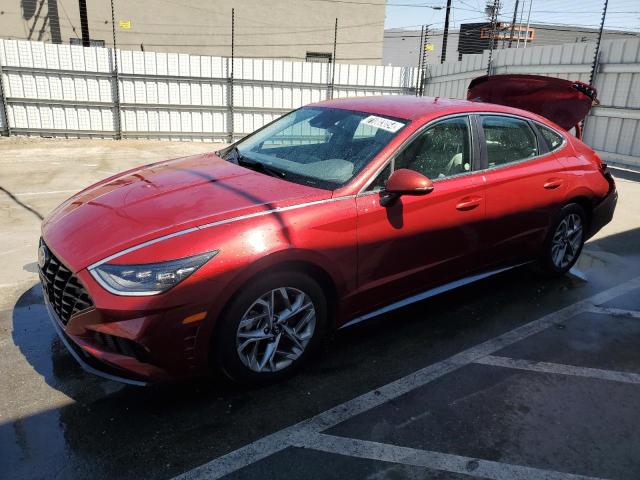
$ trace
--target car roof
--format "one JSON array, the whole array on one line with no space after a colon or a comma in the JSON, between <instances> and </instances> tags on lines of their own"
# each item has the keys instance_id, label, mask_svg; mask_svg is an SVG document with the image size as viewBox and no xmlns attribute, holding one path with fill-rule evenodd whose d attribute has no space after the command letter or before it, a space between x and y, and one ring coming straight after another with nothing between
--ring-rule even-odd
<instances>
[{"instance_id":1,"label":"car roof","mask_svg":"<svg viewBox=\"0 0 640 480\"><path fill-rule=\"evenodd\" d=\"M406 95L386 95L382 96L371 96L355 97L326 100L311 105L327 108L336 108L357 111L409 120L413 120L420 117L439 115L450 113L470 112L477 111L510 113L537 119L544 120L539 116L523 110L501 105L440 97L422 97Z\"/></svg>"}]
</instances>

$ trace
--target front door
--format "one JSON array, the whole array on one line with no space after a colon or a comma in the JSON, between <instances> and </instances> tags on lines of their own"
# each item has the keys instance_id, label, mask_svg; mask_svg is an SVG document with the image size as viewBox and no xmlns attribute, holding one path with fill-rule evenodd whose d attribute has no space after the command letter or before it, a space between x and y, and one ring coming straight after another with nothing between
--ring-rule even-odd
<instances>
[{"instance_id":1,"label":"front door","mask_svg":"<svg viewBox=\"0 0 640 480\"><path fill-rule=\"evenodd\" d=\"M477 262L476 254L480 245L478 230L484 218L484 184L472 170L478 156L472 142L470 118L465 114L438 121L425 128L393 158L389 166L381 175L388 176L393 169L407 168L418 171L431 179L434 184L433 192L423 196L403 196L387 208L380 204L380 190L375 188L357 196L358 226L358 265L359 293L366 296L369 302L365 309L369 310L464 276ZM385 178L375 180L373 185L383 185Z\"/></svg>"}]
</instances>

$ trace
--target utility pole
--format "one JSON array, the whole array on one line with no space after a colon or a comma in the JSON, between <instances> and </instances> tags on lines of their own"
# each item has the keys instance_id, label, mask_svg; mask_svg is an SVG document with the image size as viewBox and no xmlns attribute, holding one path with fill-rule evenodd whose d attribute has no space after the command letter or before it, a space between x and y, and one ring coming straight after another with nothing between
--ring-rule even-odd
<instances>
[{"instance_id":1,"label":"utility pole","mask_svg":"<svg viewBox=\"0 0 640 480\"><path fill-rule=\"evenodd\" d=\"M331 81L330 94L329 98L333 99L334 95L335 81L336 59L337 47L338 20L338 19L336 16L335 21L334 33L333 54L331 60Z\"/></svg>"},{"instance_id":2,"label":"utility pole","mask_svg":"<svg viewBox=\"0 0 640 480\"><path fill-rule=\"evenodd\" d=\"M517 17L519 2L519 0L516 0L515 3L513 18L511 26L510 36L509 41L508 48L511 48L512 46L513 39Z\"/></svg>"},{"instance_id":3,"label":"utility pole","mask_svg":"<svg viewBox=\"0 0 640 480\"><path fill-rule=\"evenodd\" d=\"M447 0L446 12L444 28L443 37L441 57L441 63L444 63L446 59L446 55L448 39L449 25L451 5L451 0Z\"/></svg>"},{"instance_id":4,"label":"utility pole","mask_svg":"<svg viewBox=\"0 0 640 480\"><path fill-rule=\"evenodd\" d=\"M526 34L525 39L524 48L526 48L529 41L529 32L530 20L532 5L533 0L530 0L528 15L527 19L526 30Z\"/></svg>"},{"instance_id":5,"label":"utility pole","mask_svg":"<svg viewBox=\"0 0 640 480\"><path fill-rule=\"evenodd\" d=\"M420 79L419 96L423 96L424 92L424 88L426 81L428 69L427 62L427 47L428 41L429 29L428 25L424 25L424 31L423 42L421 46L421 62Z\"/></svg>"},{"instance_id":6,"label":"utility pole","mask_svg":"<svg viewBox=\"0 0 640 480\"><path fill-rule=\"evenodd\" d=\"M420 96L421 73L422 71L422 53L424 46L425 29L425 25L422 25L421 29L420 42L418 48L418 61L417 65L416 88L416 96Z\"/></svg>"},{"instance_id":7,"label":"utility pole","mask_svg":"<svg viewBox=\"0 0 640 480\"><path fill-rule=\"evenodd\" d=\"M527 0L523 0L522 5L520 12L520 15L518 23L518 35L516 43L516 48L519 48L519 44L521 39L522 33L522 28L521 30L525 5Z\"/></svg>"},{"instance_id":8,"label":"utility pole","mask_svg":"<svg viewBox=\"0 0 640 480\"><path fill-rule=\"evenodd\" d=\"M90 37L88 21L86 0L79 0L79 12L81 25L82 39L82 44L85 48L90 46Z\"/></svg>"},{"instance_id":9,"label":"utility pole","mask_svg":"<svg viewBox=\"0 0 640 480\"><path fill-rule=\"evenodd\" d=\"M121 107L119 85L118 62L116 31L115 20L115 11L114 0L111 0L111 13L112 27L113 47L112 51L113 59L113 87L112 87L115 112L115 119L114 124L115 138L118 140L122 139L122 126Z\"/></svg>"},{"instance_id":10,"label":"utility pole","mask_svg":"<svg viewBox=\"0 0 640 480\"><path fill-rule=\"evenodd\" d=\"M489 55L487 69L487 75L491 75L492 69L492 59L494 47L497 21L500 7L500 0L493 0L493 3L487 5L487 9L491 11L491 17L490 22L491 26L489 51Z\"/></svg>"},{"instance_id":11,"label":"utility pole","mask_svg":"<svg viewBox=\"0 0 640 480\"><path fill-rule=\"evenodd\" d=\"M231 10L231 53L227 92L228 106L228 125L229 143L234 143L234 75L235 53L235 10L233 7Z\"/></svg>"},{"instance_id":12,"label":"utility pole","mask_svg":"<svg viewBox=\"0 0 640 480\"><path fill-rule=\"evenodd\" d=\"M8 103L4 92L3 81L2 65L0 63L0 101L2 105L3 115L3 120L5 125L6 135L11 137L11 127L9 122L8 111Z\"/></svg>"},{"instance_id":13,"label":"utility pole","mask_svg":"<svg viewBox=\"0 0 640 480\"><path fill-rule=\"evenodd\" d=\"M603 31L607 10L608 4L608 0L605 0L602 14L599 32L597 40L596 47L592 64L591 72L589 82L590 85L594 85L593 84L595 77L598 64L600 48Z\"/></svg>"}]
</instances>

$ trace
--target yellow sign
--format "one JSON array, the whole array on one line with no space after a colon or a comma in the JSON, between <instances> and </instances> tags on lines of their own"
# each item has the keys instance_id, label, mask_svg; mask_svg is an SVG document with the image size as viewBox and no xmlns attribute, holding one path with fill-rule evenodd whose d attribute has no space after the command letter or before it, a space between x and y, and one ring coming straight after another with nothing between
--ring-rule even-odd
<instances>
[{"instance_id":1,"label":"yellow sign","mask_svg":"<svg viewBox=\"0 0 640 480\"><path fill-rule=\"evenodd\" d=\"M119 24L120 29L128 30L131 29L131 20L121 20L120 19Z\"/></svg>"},{"instance_id":2,"label":"yellow sign","mask_svg":"<svg viewBox=\"0 0 640 480\"><path fill-rule=\"evenodd\" d=\"M425 44L424 49L425 47L425 50L429 51L433 51L434 49L434 48L433 44L429 43L426 43L428 44Z\"/></svg>"}]
</instances>

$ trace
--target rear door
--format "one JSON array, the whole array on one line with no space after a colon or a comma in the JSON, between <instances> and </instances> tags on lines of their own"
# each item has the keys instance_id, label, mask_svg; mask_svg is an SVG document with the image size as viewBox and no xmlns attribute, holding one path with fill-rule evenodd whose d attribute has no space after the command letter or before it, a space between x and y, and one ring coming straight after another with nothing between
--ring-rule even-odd
<instances>
[{"instance_id":1,"label":"rear door","mask_svg":"<svg viewBox=\"0 0 640 480\"><path fill-rule=\"evenodd\" d=\"M480 138L482 163L485 169L483 180L486 186L486 220L483 236L487 254L484 258L487 266L494 266L532 259L538 254L553 218L563 202L566 185L566 176L555 154L550 152L546 143L534 124L527 119L513 115L483 114L477 117L478 133Z\"/></svg>"},{"instance_id":2,"label":"rear door","mask_svg":"<svg viewBox=\"0 0 640 480\"><path fill-rule=\"evenodd\" d=\"M484 184L472 168L479 158L479 153L472 140L471 122L468 115L460 115L437 121L426 127L401 149L367 191L360 194L356 198L358 214L358 240L359 290L367 299L366 309L400 299L461 277L474 267L480 245L478 229L484 217ZM385 207L380 204L380 189L393 169L408 168L426 175L433 181L434 190L425 196L402 196L391 206Z\"/></svg>"}]
</instances>

